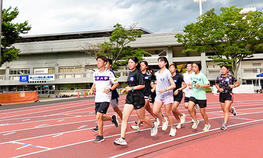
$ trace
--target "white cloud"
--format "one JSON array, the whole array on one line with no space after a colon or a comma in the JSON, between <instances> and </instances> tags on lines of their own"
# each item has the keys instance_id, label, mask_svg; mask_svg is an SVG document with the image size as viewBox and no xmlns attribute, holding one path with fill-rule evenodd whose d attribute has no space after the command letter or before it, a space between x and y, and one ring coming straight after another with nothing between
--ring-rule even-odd
<instances>
[{"instance_id":1,"label":"white cloud","mask_svg":"<svg viewBox=\"0 0 263 158\"><path fill-rule=\"evenodd\" d=\"M14 7L17 6L20 12L18 19L15 21L23 21L28 20L32 27L32 29L28 34L38 34L55 33L68 32L89 31L96 30L111 29L114 24L120 23L126 26L137 24L137 26L142 27L154 32L173 32L182 30L185 25L194 22L199 14L198 4L194 3L193 0L95 0L27 0L4 0L4 8L10 6ZM208 10L213 7L217 8L225 6L226 4L235 5L242 7L251 3L246 0L235 1L231 0L209 0L204 3L204 10ZM263 7L261 0L254 0L259 6Z\"/></svg>"}]
</instances>

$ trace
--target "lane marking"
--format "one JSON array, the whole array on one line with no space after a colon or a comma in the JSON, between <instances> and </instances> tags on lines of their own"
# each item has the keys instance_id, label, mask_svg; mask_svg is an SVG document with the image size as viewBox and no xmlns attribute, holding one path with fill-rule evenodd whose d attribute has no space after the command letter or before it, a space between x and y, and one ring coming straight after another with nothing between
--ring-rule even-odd
<instances>
[{"instance_id":1,"label":"lane marking","mask_svg":"<svg viewBox=\"0 0 263 158\"><path fill-rule=\"evenodd\" d=\"M127 152L124 152L124 153L112 156L109 158L115 158L130 154L132 153L146 149L147 149L160 145L171 142L185 138L186 138L202 134L207 133L209 133L213 131L220 130L220 128L216 128L212 129L207 132L200 132L188 135L187 135L180 137L164 141L150 145L135 149L136 150L131 150ZM259 122L263 121L263 119L259 119L257 120L249 121L236 124L230 125L229 126L229 127L233 127L241 125L249 124L252 123Z\"/></svg>"},{"instance_id":2,"label":"lane marking","mask_svg":"<svg viewBox=\"0 0 263 158\"><path fill-rule=\"evenodd\" d=\"M125 155L141 150L155 146L166 143L177 140L193 136L205 133L209 133L207 132L200 132L196 133L180 137L164 141L154 144L144 147L138 148L134 150L113 156L112 158L121 156ZM59 149L67 147L81 144L90 142L94 140L95 139L91 139L89 140L76 143L69 144L52 148L48 150L44 150L30 153L22 155L16 156L18 158L23 157L40 153L48 151L53 150ZM257 120L249 121L241 123L230 125L227 127L233 127L246 124L252 123L259 122L263 121L263 119L259 119ZM107 136L104 138L109 138L117 136L120 136L120 134L116 134L114 135ZM133 133L137 133L137 131L131 131L126 133L127 135ZM217 130L220 130L220 128L213 128L215 129L211 129L209 132ZM142 131L150 130L152 128L149 128L141 130ZM216 117L219 118L224 118L222 117ZM187 122L190 123L191 121ZM262 111L261 113L263 113ZM251 112L250 114L252 114ZM214 117L213 119L215 119ZM159 128L161 128L160 126Z\"/></svg>"}]
</instances>

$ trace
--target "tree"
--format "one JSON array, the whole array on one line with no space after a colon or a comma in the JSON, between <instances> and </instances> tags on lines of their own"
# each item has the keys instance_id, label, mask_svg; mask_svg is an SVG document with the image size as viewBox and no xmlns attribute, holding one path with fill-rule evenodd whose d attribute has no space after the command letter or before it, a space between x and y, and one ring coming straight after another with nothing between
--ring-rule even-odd
<instances>
[{"instance_id":1,"label":"tree","mask_svg":"<svg viewBox=\"0 0 263 158\"><path fill-rule=\"evenodd\" d=\"M185 48L184 52L197 52L202 53L202 52L215 54L213 56L209 56L212 60L220 65L227 65L232 67L231 71L234 76L237 77L237 73L240 66L241 61L245 58L252 57L256 50L259 49L259 45L263 43L263 13L258 11L251 11L245 14L241 13L242 8L237 8L233 6L229 8L220 8L221 12L218 16L213 8L198 18L197 22L185 26L183 33L177 33L175 37Z\"/></svg>"},{"instance_id":2,"label":"tree","mask_svg":"<svg viewBox=\"0 0 263 158\"><path fill-rule=\"evenodd\" d=\"M9 7L8 9L3 9L2 12L2 28L1 47L1 57L0 66L6 62L10 62L14 60L18 59L18 55L20 51L20 50L15 48L13 45L17 40L17 39L21 38L20 35L21 34L26 34L31 28L28 23L28 21L27 21L20 23L15 23L13 22L17 17L19 13L18 9Z\"/></svg>"},{"instance_id":3,"label":"tree","mask_svg":"<svg viewBox=\"0 0 263 158\"><path fill-rule=\"evenodd\" d=\"M143 33L142 31L138 30L136 30L134 26L132 26L128 29L124 28L121 24L116 24L115 26L114 24L114 29L111 34L109 40L109 42L105 42L99 45L98 46L99 49L97 55L103 55L113 60L113 69L115 69L119 66L127 64L127 60L131 57L135 56L139 58L137 59L142 59L143 54L144 54L148 53L142 49L134 49L127 45L131 42L136 41L136 38L140 38Z\"/></svg>"}]
</instances>

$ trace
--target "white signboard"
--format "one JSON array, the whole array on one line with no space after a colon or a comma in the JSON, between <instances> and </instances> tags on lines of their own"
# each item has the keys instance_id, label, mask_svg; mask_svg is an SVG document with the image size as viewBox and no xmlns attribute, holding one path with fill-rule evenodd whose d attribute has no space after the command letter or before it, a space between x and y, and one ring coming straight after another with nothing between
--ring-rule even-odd
<instances>
[{"instance_id":1,"label":"white signboard","mask_svg":"<svg viewBox=\"0 0 263 158\"><path fill-rule=\"evenodd\" d=\"M48 74L48 68L40 68L42 69L38 68L40 69L34 69L34 74Z\"/></svg>"},{"instance_id":2,"label":"white signboard","mask_svg":"<svg viewBox=\"0 0 263 158\"><path fill-rule=\"evenodd\" d=\"M29 83L31 81L54 81L55 79L55 75L29 75L29 80L28 78Z\"/></svg>"}]
</instances>

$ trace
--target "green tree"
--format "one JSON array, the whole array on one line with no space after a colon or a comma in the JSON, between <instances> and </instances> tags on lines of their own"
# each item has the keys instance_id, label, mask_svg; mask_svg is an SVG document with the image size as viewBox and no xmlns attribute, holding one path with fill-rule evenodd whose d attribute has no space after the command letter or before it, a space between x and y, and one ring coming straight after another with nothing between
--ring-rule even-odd
<instances>
[{"instance_id":1,"label":"green tree","mask_svg":"<svg viewBox=\"0 0 263 158\"><path fill-rule=\"evenodd\" d=\"M3 9L2 12L2 28L1 47L1 57L0 66L6 62L10 62L14 60L18 59L18 55L20 51L20 50L15 48L13 45L17 40L17 39L21 38L20 35L21 34L26 34L31 28L28 23L28 21L27 21L20 23L15 23L14 21L17 17L19 13L18 9L16 8L9 7L8 9Z\"/></svg>"},{"instance_id":2,"label":"green tree","mask_svg":"<svg viewBox=\"0 0 263 158\"><path fill-rule=\"evenodd\" d=\"M103 55L113 60L113 69L115 69L119 66L127 64L127 59L134 56L138 57L138 59L142 59L143 54L144 54L148 53L142 49L134 49L129 46L130 41L131 42L136 41L136 38L140 38L143 33L142 31L138 30L133 26L127 29L125 28L120 24L116 24L115 26L114 24L114 29L111 34L109 40L109 42L105 42L99 45L98 47L99 49L96 55Z\"/></svg>"},{"instance_id":3,"label":"green tree","mask_svg":"<svg viewBox=\"0 0 263 158\"><path fill-rule=\"evenodd\" d=\"M185 48L184 52L198 52L213 53L213 56L209 56L212 60L220 65L227 65L232 67L231 71L234 76L237 77L237 73L240 66L241 61L245 58L252 57L256 50L260 49L259 45L263 43L263 13L259 11L251 11L247 13L241 13L242 8L237 8L233 6L229 8L220 8L221 12L218 16L213 8L198 18L197 22L185 26L183 33L177 33L175 36L178 42L182 43Z\"/></svg>"}]
</instances>

